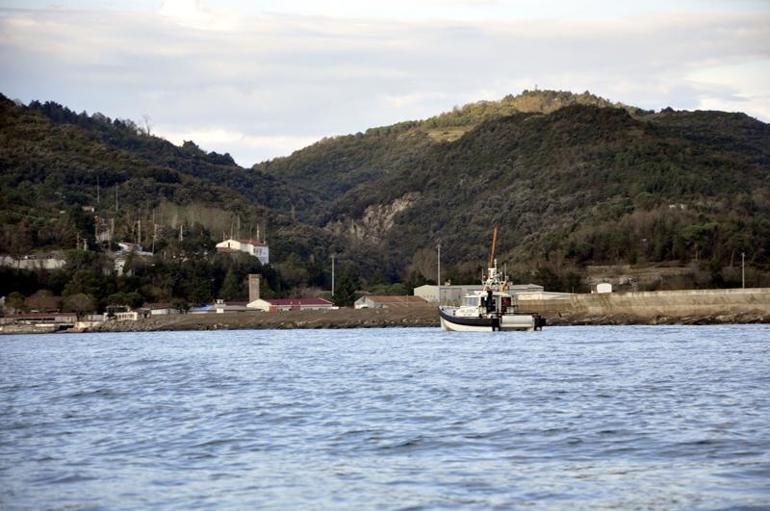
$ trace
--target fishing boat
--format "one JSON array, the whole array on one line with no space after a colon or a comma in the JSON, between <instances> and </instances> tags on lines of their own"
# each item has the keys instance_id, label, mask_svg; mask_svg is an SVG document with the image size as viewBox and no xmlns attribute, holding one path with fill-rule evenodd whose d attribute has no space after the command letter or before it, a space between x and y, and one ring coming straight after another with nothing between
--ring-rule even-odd
<instances>
[{"instance_id":1,"label":"fishing boat","mask_svg":"<svg viewBox=\"0 0 770 511\"><path fill-rule=\"evenodd\" d=\"M440 323L443 330L450 331L477 332L512 331L528 331L541 330L545 323L545 319L538 314L520 312L515 296L505 291L509 283L507 276L498 271L495 253L497 234L497 230L495 226L487 273L482 278L482 287L464 296L462 305L456 307L448 306L439 306Z\"/></svg>"}]
</instances>

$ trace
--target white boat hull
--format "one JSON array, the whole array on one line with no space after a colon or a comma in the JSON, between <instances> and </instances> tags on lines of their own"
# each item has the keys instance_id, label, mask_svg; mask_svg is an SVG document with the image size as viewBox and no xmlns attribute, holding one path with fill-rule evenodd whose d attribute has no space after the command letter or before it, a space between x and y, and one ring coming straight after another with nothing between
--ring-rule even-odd
<instances>
[{"instance_id":1,"label":"white boat hull","mask_svg":"<svg viewBox=\"0 0 770 511\"><path fill-rule=\"evenodd\" d=\"M441 328L446 331L469 332L515 331L533 331L537 328L542 326L538 318L531 314L505 314L497 318L488 317L482 318L455 316L448 311L440 309L440 318Z\"/></svg>"}]
</instances>

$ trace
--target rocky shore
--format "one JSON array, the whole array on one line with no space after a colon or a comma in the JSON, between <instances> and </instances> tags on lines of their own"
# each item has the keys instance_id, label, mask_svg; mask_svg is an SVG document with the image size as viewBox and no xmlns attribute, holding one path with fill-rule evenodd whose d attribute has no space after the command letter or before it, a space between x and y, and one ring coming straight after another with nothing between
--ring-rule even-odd
<instances>
[{"instance_id":1,"label":"rocky shore","mask_svg":"<svg viewBox=\"0 0 770 511\"><path fill-rule=\"evenodd\" d=\"M263 329L283 329L306 328L315 329L398 327L416 327L439 326L436 307L428 306L385 309L343 309L327 311L295 311L275 313L255 312L240 312L217 314L186 314L153 318L136 321L106 322L88 331L149 331L194 330Z\"/></svg>"},{"instance_id":2,"label":"rocky shore","mask_svg":"<svg viewBox=\"0 0 770 511\"><path fill-rule=\"evenodd\" d=\"M547 326L590 325L652 325L681 324L685 325L770 323L770 289L734 289L730 290L704 290L621 293L608 295L578 294L561 299L518 301L522 311L537 313L546 318ZM134 321L110 321L71 331L111 332L124 331L217 330L242 329L284 329L305 328L318 329L396 327L439 327L436 305L430 304L424 305L383 309L358 309L346 308L324 311L259 312L234 312L219 314L182 314L156 317ZM0 326L0 333L16 334L27 333L48 333L59 329L55 326L46 329L39 326L8 324Z\"/></svg>"},{"instance_id":3,"label":"rocky shore","mask_svg":"<svg viewBox=\"0 0 770 511\"><path fill-rule=\"evenodd\" d=\"M398 327L439 327L439 322L435 306L395 309L342 309L334 311L298 311L278 313L235 313L169 316L130 322L107 322L89 331L151 331L196 330L265 329L291 329L298 328L321 329ZM552 313L544 314L548 326L591 325L649 325L682 324L686 325L770 323L770 315L752 312L713 315L665 316L644 317L626 314L605 314L601 315Z\"/></svg>"},{"instance_id":4,"label":"rocky shore","mask_svg":"<svg viewBox=\"0 0 770 511\"><path fill-rule=\"evenodd\" d=\"M640 316L625 314L608 314L600 315L578 314L557 314L545 315L549 326L605 325L702 325L725 324L755 324L770 323L770 314L766 314L754 312L745 312L743 313L734 313L713 315L709 314L699 314L684 316L669 316L665 315L649 316Z\"/></svg>"}]
</instances>

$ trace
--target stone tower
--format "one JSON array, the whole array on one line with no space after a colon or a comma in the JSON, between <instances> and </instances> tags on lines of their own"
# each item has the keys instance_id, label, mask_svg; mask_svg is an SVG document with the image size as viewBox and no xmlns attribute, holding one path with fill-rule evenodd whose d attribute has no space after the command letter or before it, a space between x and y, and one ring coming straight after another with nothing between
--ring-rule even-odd
<instances>
[{"instance_id":1,"label":"stone tower","mask_svg":"<svg viewBox=\"0 0 770 511\"><path fill-rule=\"evenodd\" d=\"M249 303L259 299L260 297L260 285L261 275L257 274L248 274Z\"/></svg>"}]
</instances>

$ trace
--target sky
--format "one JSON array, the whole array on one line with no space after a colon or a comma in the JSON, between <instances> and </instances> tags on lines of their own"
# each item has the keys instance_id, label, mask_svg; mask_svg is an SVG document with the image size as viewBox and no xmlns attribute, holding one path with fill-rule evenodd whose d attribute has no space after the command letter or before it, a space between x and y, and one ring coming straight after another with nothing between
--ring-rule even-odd
<instances>
[{"instance_id":1,"label":"sky","mask_svg":"<svg viewBox=\"0 0 770 511\"><path fill-rule=\"evenodd\" d=\"M23 102L52 100L79 111L141 121L146 115L155 134L178 144L191 139L205 150L230 153L242 166L287 155L324 137L346 134L407 120L429 117L469 102L497 99L533 88L591 92L608 99L648 109L711 109L743 112L770 123L770 0L599 1L525 0L253 0L138 0L122 2L103 0L0 0L0 93Z\"/></svg>"}]
</instances>

